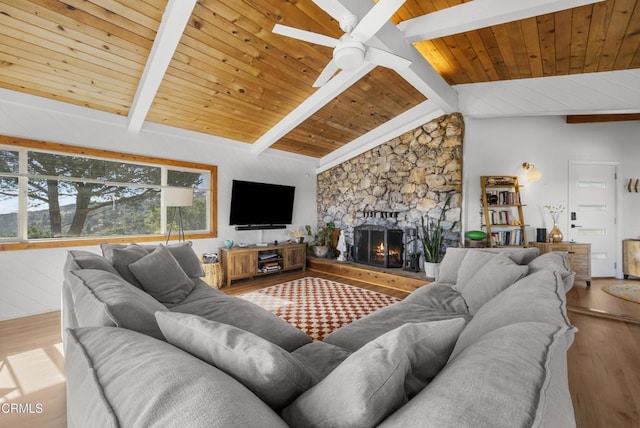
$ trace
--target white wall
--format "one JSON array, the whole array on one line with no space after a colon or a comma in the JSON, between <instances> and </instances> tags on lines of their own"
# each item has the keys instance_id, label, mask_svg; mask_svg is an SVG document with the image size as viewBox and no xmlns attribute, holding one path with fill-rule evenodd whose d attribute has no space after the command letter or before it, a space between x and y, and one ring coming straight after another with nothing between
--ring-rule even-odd
<instances>
[{"instance_id":1,"label":"white wall","mask_svg":"<svg viewBox=\"0 0 640 428\"><path fill-rule=\"evenodd\" d=\"M126 118L0 90L0 134L66 144L217 165L218 169L218 238L194 241L195 252L216 251L226 238L239 242L287 240L286 230L254 231L237 231L228 224L231 185L232 179L240 179L292 185L296 187L293 221L294 225L317 224L315 175L316 159L269 150L257 156L251 154L249 145L200 135L184 131L176 131L163 126L145 124L141 133L136 135L126 132ZM66 255L66 248L0 252L0 319L8 319L60 309L60 288L62 281L62 268ZM86 247L82 249L99 253L99 247Z\"/></svg>"},{"instance_id":2,"label":"white wall","mask_svg":"<svg viewBox=\"0 0 640 428\"><path fill-rule=\"evenodd\" d=\"M523 182L522 197L525 204L524 213L525 221L532 228L541 227L552 228L551 217L544 209L544 205L568 205L568 169L570 161L597 161L618 163L618 239L640 238L640 193L628 193L623 188L628 178L640 178L640 121L566 125L564 117L523 117L518 118L482 119L465 119L463 190L464 200L463 222L466 230L474 230L480 228L480 175L518 175L522 172L521 163L526 162L535 164L543 175L539 182ZM563 232L569 230L567 212L560 216L559 225ZM618 257L619 277L621 274L621 249ZM530 235L529 239L535 239L535 235Z\"/></svg>"}]
</instances>

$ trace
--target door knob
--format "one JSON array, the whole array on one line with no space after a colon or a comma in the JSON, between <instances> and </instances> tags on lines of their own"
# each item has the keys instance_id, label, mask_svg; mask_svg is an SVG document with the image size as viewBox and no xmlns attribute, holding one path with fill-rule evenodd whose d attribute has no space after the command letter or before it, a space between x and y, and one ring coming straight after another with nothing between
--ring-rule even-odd
<instances>
[{"instance_id":1,"label":"door knob","mask_svg":"<svg viewBox=\"0 0 640 428\"><path fill-rule=\"evenodd\" d=\"M571 228L578 228L583 227L578 225L573 224L571 224Z\"/></svg>"}]
</instances>

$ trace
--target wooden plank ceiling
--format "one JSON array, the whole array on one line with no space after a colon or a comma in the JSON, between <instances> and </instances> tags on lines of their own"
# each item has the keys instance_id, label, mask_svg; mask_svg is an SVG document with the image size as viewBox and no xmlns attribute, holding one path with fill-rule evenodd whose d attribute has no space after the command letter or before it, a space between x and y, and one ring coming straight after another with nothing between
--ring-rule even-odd
<instances>
[{"instance_id":1,"label":"wooden plank ceiling","mask_svg":"<svg viewBox=\"0 0 640 428\"><path fill-rule=\"evenodd\" d=\"M311 85L331 58L332 49L273 34L275 22L339 38L342 33L336 22L309 0L238 0L234 1L200 0L196 5L149 112L146 121L252 143L317 90ZM129 111L167 3L163 0L0 0L0 87L125 116ZM414 44L418 50L449 84L457 84L640 68L640 7L637 0L609 0L599 3ZM425 100L424 96L393 71L378 67L278 141L273 148L320 158ZM393 18L395 23L463 3L459 0L408 0Z\"/></svg>"}]
</instances>

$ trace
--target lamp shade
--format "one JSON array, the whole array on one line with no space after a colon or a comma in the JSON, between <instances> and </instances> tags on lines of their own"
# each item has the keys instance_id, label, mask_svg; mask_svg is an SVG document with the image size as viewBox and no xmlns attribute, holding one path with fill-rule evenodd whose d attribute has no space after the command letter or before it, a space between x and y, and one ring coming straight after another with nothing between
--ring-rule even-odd
<instances>
[{"instance_id":1,"label":"lamp shade","mask_svg":"<svg viewBox=\"0 0 640 428\"><path fill-rule=\"evenodd\" d=\"M164 197L164 202L165 206L170 207L189 207L193 205L193 188L171 187L167 187L163 189Z\"/></svg>"},{"instance_id":2,"label":"lamp shade","mask_svg":"<svg viewBox=\"0 0 640 428\"><path fill-rule=\"evenodd\" d=\"M525 170L524 177L527 181L533 182L538 181L542 177L542 173L533 164L526 162L522 164L522 168Z\"/></svg>"}]
</instances>

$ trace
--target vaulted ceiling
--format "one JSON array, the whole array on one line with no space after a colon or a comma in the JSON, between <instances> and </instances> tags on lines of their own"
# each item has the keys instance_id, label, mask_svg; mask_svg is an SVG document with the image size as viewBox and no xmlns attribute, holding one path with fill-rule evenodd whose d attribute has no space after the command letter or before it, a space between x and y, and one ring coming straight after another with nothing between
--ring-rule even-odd
<instances>
[{"instance_id":1,"label":"vaulted ceiling","mask_svg":"<svg viewBox=\"0 0 640 428\"><path fill-rule=\"evenodd\" d=\"M139 130L145 121L253 144L258 152L269 147L321 158L415 108L430 103L433 111L459 111L456 85L486 83L640 69L640 6L637 0L607 0L588 4L589 0L474 0L406 0L370 43L413 61L410 68L399 72L385 68L364 66L352 72L343 71L320 89L311 86L332 56L332 49L272 33L278 23L338 38L342 35L338 22L311 0L197 0L118 0L0 0L0 88L20 92L128 117L131 128ZM376 4L369 0L342 0L338 3L360 18ZM550 12L558 3L563 10Z\"/></svg>"}]
</instances>

